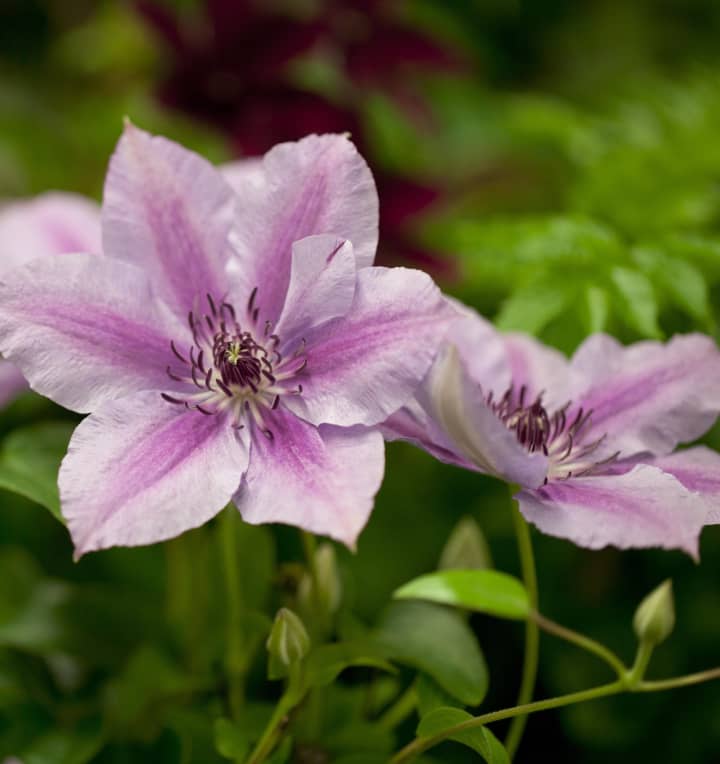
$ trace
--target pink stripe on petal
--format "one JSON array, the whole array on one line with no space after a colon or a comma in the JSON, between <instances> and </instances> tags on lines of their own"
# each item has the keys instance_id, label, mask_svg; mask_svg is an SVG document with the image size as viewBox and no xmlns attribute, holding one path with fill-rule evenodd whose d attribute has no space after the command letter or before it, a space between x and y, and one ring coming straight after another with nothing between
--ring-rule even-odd
<instances>
[{"instance_id":1,"label":"pink stripe on petal","mask_svg":"<svg viewBox=\"0 0 720 764\"><path fill-rule=\"evenodd\" d=\"M7 275L0 285L0 352L20 368L34 389L64 406L80 412L88 412L106 400L144 389L167 389L170 382L165 370L171 356L169 340L185 337L188 333L161 305L156 304L141 271L131 266L101 257L80 254L39 259Z\"/></svg>"},{"instance_id":2,"label":"pink stripe on petal","mask_svg":"<svg viewBox=\"0 0 720 764\"><path fill-rule=\"evenodd\" d=\"M207 292L221 298L228 290L227 266L230 255L227 239L233 215L235 195L218 170L200 156L163 137L151 135L128 124L111 160L105 186L102 216L105 255L137 265L146 272L155 290L181 318L193 309L195 298L204 300Z\"/></svg>"},{"instance_id":3,"label":"pink stripe on petal","mask_svg":"<svg viewBox=\"0 0 720 764\"><path fill-rule=\"evenodd\" d=\"M313 427L282 408L272 413L267 422L274 436L271 441L256 430L251 449L250 464L241 488L234 500L245 521L254 524L278 522L296 526L317 534L326 535L354 548L358 535L367 522L384 473L384 451L382 437L378 432L359 428Z\"/></svg>"},{"instance_id":4,"label":"pink stripe on petal","mask_svg":"<svg viewBox=\"0 0 720 764\"><path fill-rule=\"evenodd\" d=\"M316 424L333 424L342 426L378 424L403 405L419 386L457 314L427 275L419 271L402 268L374 268L359 269L354 302L347 316L322 327L307 339L307 369L298 380L303 386L303 395L290 404L304 418Z\"/></svg>"},{"instance_id":5,"label":"pink stripe on petal","mask_svg":"<svg viewBox=\"0 0 720 764\"><path fill-rule=\"evenodd\" d=\"M247 450L228 423L218 416L209 416L164 402L158 393L145 392L106 404L79 425L70 442L68 453L61 466L59 481L62 511L70 530L78 555L113 546L133 546L153 543L173 537L210 519L228 503L239 484L247 463Z\"/></svg>"},{"instance_id":6,"label":"pink stripe on petal","mask_svg":"<svg viewBox=\"0 0 720 764\"><path fill-rule=\"evenodd\" d=\"M657 454L668 454L678 443L692 441L704 433L714 422L720 409L720 353L713 339L702 335L675 336L668 344L647 341L624 347L607 335L595 335L586 340L572 359L571 370L575 377L574 403L592 411L590 426L584 432L583 441L588 442L607 433L607 440L595 454L596 459L620 449L623 457L647 451Z\"/></svg>"},{"instance_id":7,"label":"pink stripe on petal","mask_svg":"<svg viewBox=\"0 0 720 764\"><path fill-rule=\"evenodd\" d=\"M578 478L552 482L540 489L521 491L516 497L523 515L544 533L569 539L580 546L596 549L608 546L627 548L661 547L667 549L681 549L697 559L700 531L706 523L710 506L703 497L686 489L677 479L653 466L640 465L625 474Z\"/></svg>"},{"instance_id":8,"label":"pink stripe on petal","mask_svg":"<svg viewBox=\"0 0 720 764\"><path fill-rule=\"evenodd\" d=\"M262 183L255 168L246 173L239 199L232 240L240 259L237 265L238 277L244 281L244 291L248 293L257 286L261 320L275 323L280 315L290 280L292 244L296 241L315 234L333 234L352 243L358 268L370 266L374 259L378 233L378 200L373 178L367 165L347 137L339 135L311 135L296 143L281 143L264 156Z\"/></svg>"}]
</instances>

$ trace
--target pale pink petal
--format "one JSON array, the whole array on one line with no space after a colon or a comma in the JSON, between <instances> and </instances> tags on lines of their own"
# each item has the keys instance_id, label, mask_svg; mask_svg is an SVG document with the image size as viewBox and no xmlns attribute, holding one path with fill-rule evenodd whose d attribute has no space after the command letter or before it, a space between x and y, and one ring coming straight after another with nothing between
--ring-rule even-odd
<instances>
[{"instance_id":1,"label":"pale pink petal","mask_svg":"<svg viewBox=\"0 0 720 764\"><path fill-rule=\"evenodd\" d=\"M78 252L99 254L101 250L100 209L96 203L79 195L60 192L48 192L31 199L13 202L0 208L0 273L21 265L33 259L50 255Z\"/></svg>"},{"instance_id":2,"label":"pale pink petal","mask_svg":"<svg viewBox=\"0 0 720 764\"><path fill-rule=\"evenodd\" d=\"M9 403L28 387L25 379L19 370L12 363L0 358L0 407L3 407Z\"/></svg>"},{"instance_id":3,"label":"pale pink petal","mask_svg":"<svg viewBox=\"0 0 720 764\"><path fill-rule=\"evenodd\" d=\"M259 187L264 181L263 158L253 157L233 161L220 165L218 169L226 180L238 194L241 199L249 187Z\"/></svg>"},{"instance_id":4,"label":"pale pink petal","mask_svg":"<svg viewBox=\"0 0 720 764\"><path fill-rule=\"evenodd\" d=\"M412 399L380 425L379 429L385 439L389 441L401 441L408 442L426 451L440 461L473 470L479 469L464 456L460 454L458 448L453 442L436 419L429 413L425 395L422 395L423 403L416 397Z\"/></svg>"},{"instance_id":5,"label":"pale pink petal","mask_svg":"<svg viewBox=\"0 0 720 764\"><path fill-rule=\"evenodd\" d=\"M453 299L448 300L457 309L461 316L452 326L448 334L448 341L456 347L469 377L482 387L486 393L493 392L496 397L501 396L508 388L512 382L512 378L508 351L502 334L488 321L476 312Z\"/></svg>"},{"instance_id":6,"label":"pale pink petal","mask_svg":"<svg viewBox=\"0 0 720 764\"><path fill-rule=\"evenodd\" d=\"M302 421L284 409L278 409L267 421L274 437L270 441L256 430L253 438L249 467L235 501L245 521L254 524L278 522L296 526L317 534L328 536L353 547L370 514L384 472L384 453L382 437L378 432L359 428L314 427Z\"/></svg>"},{"instance_id":7,"label":"pale pink petal","mask_svg":"<svg viewBox=\"0 0 720 764\"><path fill-rule=\"evenodd\" d=\"M697 446L650 460L649 463L674 476L689 490L705 495L711 503L711 508L707 520L709 524L720 524L720 453L704 446Z\"/></svg>"},{"instance_id":8,"label":"pale pink petal","mask_svg":"<svg viewBox=\"0 0 720 764\"><path fill-rule=\"evenodd\" d=\"M525 385L526 391L525 401L533 401L541 392L543 404L550 413L566 404L573 392L572 371L567 358L560 352L539 342L530 336L517 333L510 333L503 336L507 360L510 367L513 385L517 391Z\"/></svg>"},{"instance_id":9,"label":"pale pink petal","mask_svg":"<svg viewBox=\"0 0 720 764\"><path fill-rule=\"evenodd\" d=\"M680 549L697 558L700 531L707 521L710 506L705 497L687 490L675 477L649 465L638 465L625 474L576 478L551 482L541 489L521 491L516 497L525 518L547 534L568 539L583 547L598 549L609 545L625 549L653 547Z\"/></svg>"},{"instance_id":10,"label":"pale pink petal","mask_svg":"<svg viewBox=\"0 0 720 764\"><path fill-rule=\"evenodd\" d=\"M378 228L378 205L377 194L370 170L351 142L343 135L311 135L296 143L281 143L264 156L262 183L255 171L247 173L243 187L238 193L238 205L232 240L239 257L236 272L248 294L257 286L261 320L275 323L280 315L290 279L292 243L315 234L333 234L352 243L359 269L372 264L377 244Z\"/></svg>"},{"instance_id":11,"label":"pale pink petal","mask_svg":"<svg viewBox=\"0 0 720 764\"><path fill-rule=\"evenodd\" d=\"M352 245L348 242L331 235L318 235L303 239L293 244L291 277L283 311L274 330L284 344L294 345L297 339L307 334L313 329L332 319L343 316L349 311L354 299L356 279L356 268Z\"/></svg>"},{"instance_id":12,"label":"pale pink petal","mask_svg":"<svg viewBox=\"0 0 720 764\"><path fill-rule=\"evenodd\" d=\"M299 379L303 386L303 394L288 404L300 415L315 424L331 424L343 426L379 424L409 400L428 370L448 329L457 315L429 277L420 271L402 268L368 268L359 270L353 305L346 317L327 324L307 338L307 367Z\"/></svg>"},{"instance_id":13,"label":"pale pink petal","mask_svg":"<svg viewBox=\"0 0 720 764\"><path fill-rule=\"evenodd\" d=\"M116 546L133 546L153 543L176 536L209 520L228 503L238 487L247 464L248 452L228 423L218 416L206 416L165 402L158 393L144 392L104 405L80 424L73 435L58 476L62 510L74 542L77 556L95 550Z\"/></svg>"},{"instance_id":14,"label":"pale pink petal","mask_svg":"<svg viewBox=\"0 0 720 764\"><path fill-rule=\"evenodd\" d=\"M584 342L572 359L571 365L575 380L574 403L592 411L590 426L584 431L583 442L589 442L606 434L606 440L593 456L598 458L618 450L625 456L647 451L660 455L670 453L678 443L692 441L704 433L714 422L720 409L720 354L714 341L702 334L675 336L668 344L651 341L642 342L626 347L606 335L594 335Z\"/></svg>"},{"instance_id":15,"label":"pale pink petal","mask_svg":"<svg viewBox=\"0 0 720 764\"><path fill-rule=\"evenodd\" d=\"M162 305L156 304L141 271L130 265L93 255L72 254L36 260L6 275L0 284L0 352L20 368L33 389L66 407L81 412L91 411L102 402L144 389L166 389L171 385L165 369L171 360L170 341L185 337L189 334Z\"/></svg>"},{"instance_id":16,"label":"pale pink petal","mask_svg":"<svg viewBox=\"0 0 720 764\"><path fill-rule=\"evenodd\" d=\"M220 299L228 292L227 264L229 257L228 234L233 216L235 195L218 170L200 156L163 137L151 135L128 124L111 160L106 180L102 215L104 253L136 265L146 272L156 292L179 316L186 316L198 299L204 301L207 292Z\"/></svg>"},{"instance_id":17,"label":"pale pink petal","mask_svg":"<svg viewBox=\"0 0 720 764\"><path fill-rule=\"evenodd\" d=\"M478 470L524 486L535 487L542 484L547 473L548 459L540 452L531 454L518 441L516 437L486 404L483 391L468 374L456 348L452 345L443 350L434 365L424 388L424 393L427 397L426 409L439 424L454 446L453 450L473 464Z\"/></svg>"}]
</instances>

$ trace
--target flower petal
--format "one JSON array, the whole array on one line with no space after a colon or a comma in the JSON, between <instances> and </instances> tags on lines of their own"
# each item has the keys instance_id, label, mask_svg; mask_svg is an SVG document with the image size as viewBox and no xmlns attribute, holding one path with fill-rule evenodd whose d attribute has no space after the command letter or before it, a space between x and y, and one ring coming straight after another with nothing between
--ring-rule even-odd
<instances>
[{"instance_id":1,"label":"flower petal","mask_svg":"<svg viewBox=\"0 0 720 764\"><path fill-rule=\"evenodd\" d=\"M286 410L279 408L268 422L274 436L271 442L256 430L251 447L250 465L235 501L245 521L254 524L278 522L300 527L311 532L332 537L352 548L372 509L375 495L381 483L384 469L384 454L382 437L378 432L359 428L315 427L304 422Z\"/></svg>"},{"instance_id":2,"label":"flower petal","mask_svg":"<svg viewBox=\"0 0 720 764\"><path fill-rule=\"evenodd\" d=\"M155 290L179 316L185 316L193 308L194 300L208 293L220 298L229 290L226 268L229 257L228 234L232 220L235 195L218 170L200 156L163 137L151 135L129 124L120 140L110 163L105 186L102 217L104 250L106 255L138 265L148 274Z\"/></svg>"},{"instance_id":3,"label":"flower petal","mask_svg":"<svg viewBox=\"0 0 720 764\"><path fill-rule=\"evenodd\" d=\"M413 269L373 267L358 271L354 302L347 316L321 327L307 339L307 368L300 379L304 393L288 404L301 416L316 425L329 424L342 426L379 424L411 397L429 368L447 331L457 314L427 275Z\"/></svg>"},{"instance_id":4,"label":"flower petal","mask_svg":"<svg viewBox=\"0 0 720 764\"><path fill-rule=\"evenodd\" d=\"M264 181L264 175L263 162L262 158L253 157L238 160L222 164L218 168L225 179L240 196L244 195L247 191L249 186L260 187Z\"/></svg>"},{"instance_id":5,"label":"flower petal","mask_svg":"<svg viewBox=\"0 0 720 764\"><path fill-rule=\"evenodd\" d=\"M617 450L625 457L645 451L661 455L671 452L678 443L691 441L703 434L714 422L720 409L720 353L714 341L702 334L675 336L668 344L648 341L624 347L607 335L594 335L584 342L571 361L572 371L577 377L574 402L593 412L590 423L582 438L586 443L607 433L607 440L593 456L598 459Z\"/></svg>"},{"instance_id":6,"label":"flower petal","mask_svg":"<svg viewBox=\"0 0 720 764\"><path fill-rule=\"evenodd\" d=\"M456 348L451 345L445 348L434 365L426 385L430 410L454 444L456 452L470 461L482 472L500 477L510 482L531 487L541 486L547 473L548 460L541 452L531 454L519 443L515 434L506 427L486 404L483 391L467 373Z\"/></svg>"},{"instance_id":7,"label":"flower petal","mask_svg":"<svg viewBox=\"0 0 720 764\"><path fill-rule=\"evenodd\" d=\"M164 402L158 393L144 392L105 405L82 422L75 431L60 469L59 482L62 512L68 524L78 556L90 551L116 546L133 546L158 542L203 524L225 506L237 489L247 464L248 450L238 439L235 431L220 417L206 415Z\"/></svg>"},{"instance_id":8,"label":"flower petal","mask_svg":"<svg viewBox=\"0 0 720 764\"><path fill-rule=\"evenodd\" d=\"M712 497L714 506L708 519L708 523L720 523L720 507L717 503L717 498L720 494L720 453L704 446L697 446L665 456L653 459L649 463L674 476L689 490Z\"/></svg>"},{"instance_id":9,"label":"flower petal","mask_svg":"<svg viewBox=\"0 0 720 764\"><path fill-rule=\"evenodd\" d=\"M4 407L22 392L27 389L27 384L21 372L11 363L0 358L0 407Z\"/></svg>"},{"instance_id":10,"label":"flower petal","mask_svg":"<svg viewBox=\"0 0 720 764\"><path fill-rule=\"evenodd\" d=\"M596 549L610 545L621 548L661 547L667 549L681 549L697 559L699 535L706 522L710 508L705 498L688 490L674 477L653 466L639 465L625 474L577 478L552 482L537 490L524 490L516 496L524 517L546 534L569 539L580 546Z\"/></svg>"},{"instance_id":11,"label":"flower petal","mask_svg":"<svg viewBox=\"0 0 720 764\"><path fill-rule=\"evenodd\" d=\"M164 371L170 359L170 339L187 336L188 330L178 325L166 309L155 303L142 273L132 266L95 255L72 254L39 259L8 274L0 285L0 352L20 368L33 389L70 409L87 413L105 400L145 389L168 389L170 381Z\"/></svg>"},{"instance_id":12,"label":"flower petal","mask_svg":"<svg viewBox=\"0 0 720 764\"><path fill-rule=\"evenodd\" d=\"M0 208L0 270L5 271L23 264L35 258L72 252L81 252L99 254L101 250L100 209L96 203L79 195L59 192L49 192L28 200L15 202Z\"/></svg>"},{"instance_id":13,"label":"flower petal","mask_svg":"<svg viewBox=\"0 0 720 764\"><path fill-rule=\"evenodd\" d=\"M239 257L237 271L247 293L257 286L261 320L275 323L280 315L290 279L291 263L291 247L294 241L316 234L331 233L352 243L359 268L371 265L374 259L378 233L378 205L377 194L370 170L351 142L343 135L311 135L296 143L281 143L265 155L263 163L264 176L261 184L253 171L246 176L250 178L240 194L232 240Z\"/></svg>"},{"instance_id":14,"label":"flower petal","mask_svg":"<svg viewBox=\"0 0 720 764\"><path fill-rule=\"evenodd\" d=\"M321 325L332 319L343 316L349 311L354 298L356 279L356 264L351 243L335 236L324 234L305 238L293 244L291 277L283 311L274 330L280 337L283 343L294 345L297 338L304 336L313 328Z\"/></svg>"},{"instance_id":15,"label":"flower petal","mask_svg":"<svg viewBox=\"0 0 720 764\"><path fill-rule=\"evenodd\" d=\"M507 359L511 372L513 386L518 391L522 386L526 386L526 400L533 401L541 392L543 395L543 404L549 412L561 407L569 400L572 392L572 373L568 360L561 352L546 346L529 336L517 333L510 333L503 336Z\"/></svg>"}]
</instances>

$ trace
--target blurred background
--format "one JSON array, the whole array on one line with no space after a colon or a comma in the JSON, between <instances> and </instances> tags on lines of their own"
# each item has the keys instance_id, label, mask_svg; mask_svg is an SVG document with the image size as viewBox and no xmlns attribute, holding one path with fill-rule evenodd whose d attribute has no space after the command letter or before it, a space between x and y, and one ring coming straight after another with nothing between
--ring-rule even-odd
<instances>
[{"instance_id":1,"label":"blurred background","mask_svg":"<svg viewBox=\"0 0 720 764\"><path fill-rule=\"evenodd\" d=\"M427 268L445 288L491 317L501 328L528 331L569 353L592 331L608 331L627 342L697 329L717 336L720 285L720 5L714 0L228 0L139 0L135 2L0 0L0 198L9 199L65 188L100 199L104 170L126 114L147 130L163 133L217 161L261 154L276 142L324 131L348 131L374 171L381 200L380 262ZM0 757L23 753L24 764L223 761L213 748L211 687L197 679L221 655L224 613L215 596L222 586L214 557L212 526L166 546L95 554L75 565L65 530L47 511L30 501L0 492ZM676 633L658 652L652 670L657 677L703 669L720 663L720 528L707 528L699 567L678 552L589 552L535 533L543 613L608 643L629 661L634 647L630 618L639 599L665 577L674 577L678 614ZM459 519L469 514L481 524L497 568L518 572L507 494L500 484L438 464L410 447L392 445L378 506L354 556L340 550L347 619L373 625L397 585L436 566L446 540ZM517 761L632 762L639 760L715 764L720 748L720 686L716 683L664 694L612 699L532 717ZM248 596L270 615L289 593L301 551L295 532L283 528L245 530L256 557L248 558ZM474 616L471 622L490 666L491 689L483 709L511 705L516 695L523 630L515 625ZM561 643L543 637L538 697L570 691L607 679L603 667ZM22 424L56 428L60 441L72 417L29 394L0 414L1 462L18 453L13 431ZM166 595L166 568L192 556L193 613ZM470 762L473 754L448 744L427 761ZM296 750L296 762L332 762L310 746ZM259 666L258 697L272 699ZM706 441L720 447L717 430Z\"/></svg>"}]
</instances>

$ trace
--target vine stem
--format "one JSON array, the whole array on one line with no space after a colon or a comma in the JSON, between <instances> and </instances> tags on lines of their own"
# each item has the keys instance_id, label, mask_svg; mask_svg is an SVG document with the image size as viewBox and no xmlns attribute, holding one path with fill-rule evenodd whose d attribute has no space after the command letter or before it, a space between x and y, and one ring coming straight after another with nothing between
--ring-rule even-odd
<instances>
[{"instance_id":1,"label":"vine stem","mask_svg":"<svg viewBox=\"0 0 720 764\"><path fill-rule=\"evenodd\" d=\"M513 518L521 566L522 576L527 592L531 611L537 612L538 606L538 584L529 526L523 517L516 502L512 499L513 509ZM517 708L527 705L532 698L537 675L539 656L539 626L535 619L527 618L525 628L525 646L521 684L518 695ZM514 717L505 740L505 745L511 762L519 746L527 721L527 714L521 713Z\"/></svg>"},{"instance_id":2,"label":"vine stem","mask_svg":"<svg viewBox=\"0 0 720 764\"><path fill-rule=\"evenodd\" d=\"M430 736L418 738L403 748L390 760L390 764L403 764L412 760L418 755L440 743L463 732L505 719L556 708L618 694L625 692L651 692L668 690L693 685L720 678L720 667L671 679L649 681L641 680L633 685L632 670L613 682L585 690L489 713L469 719Z\"/></svg>"},{"instance_id":3,"label":"vine stem","mask_svg":"<svg viewBox=\"0 0 720 764\"><path fill-rule=\"evenodd\" d=\"M620 658L612 651L600 643L586 636L554 622L550 619L533 610L530 616L539 626L544 631L576 645L586 651L594 654L603 660L621 677L626 674L627 668Z\"/></svg>"},{"instance_id":4,"label":"vine stem","mask_svg":"<svg viewBox=\"0 0 720 764\"><path fill-rule=\"evenodd\" d=\"M244 700L244 647L242 629L242 614L243 608L239 565L237 531L238 514L236 509L230 505L222 514L220 520L220 531L222 543L228 614L227 619L226 652L226 670L228 678L230 708L233 719L237 719Z\"/></svg>"}]
</instances>

